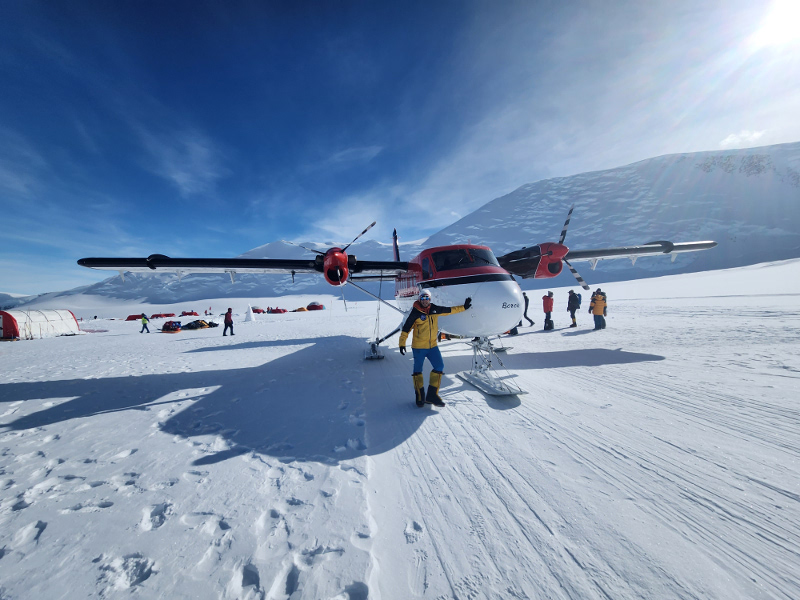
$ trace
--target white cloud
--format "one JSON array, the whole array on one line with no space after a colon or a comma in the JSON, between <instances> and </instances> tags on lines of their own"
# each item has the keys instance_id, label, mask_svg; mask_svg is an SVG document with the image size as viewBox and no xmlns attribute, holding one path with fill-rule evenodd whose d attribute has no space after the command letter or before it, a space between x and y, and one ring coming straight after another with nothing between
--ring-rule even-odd
<instances>
[{"instance_id":1,"label":"white cloud","mask_svg":"<svg viewBox=\"0 0 800 600\"><path fill-rule=\"evenodd\" d=\"M384 150L384 146L374 145L366 146L348 148L334 152L328 156L317 161L303 165L299 168L302 173L313 173L328 170L335 171L339 171L355 167L369 163Z\"/></svg>"},{"instance_id":2,"label":"white cloud","mask_svg":"<svg viewBox=\"0 0 800 600\"><path fill-rule=\"evenodd\" d=\"M336 153L327 158L324 162L328 165L332 165L354 163L365 163L370 161L378 155L383 150L383 146L367 146L363 147L350 148Z\"/></svg>"},{"instance_id":3,"label":"white cloud","mask_svg":"<svg viewBox=\"0 0 800 600\"><path fill-rule=\"evenodd\" d=\"M32 194L38 183L49 170L49 165L43 156L21 134L6 128L0 128L0 189L14 196L28 197Z\"/></svg>"},{"instance_id":4,"label":"white cloud","mask_svg":"<svg viewBox=\"0 0 800 600\"><path fill-rule=\"evenodd\" d=\"M151 159L146 167L154 173L172 182L184 197L207 192L212 190L217 180L227 176L230 172L223 164L222 156L209 137L194 129L156 133L139 126L137 132Z\"/></svg>"},{"instance_id":5,"label":"white cloud","mask_svg":"<svg viewBox=\"0 0 800 600\"><path fill-rule=\"evenodd\" d=\"M755 144L767 131L755 131L743 130L737 134L731 134L719 143L720 148L738 148Z\"/></svg>"}]
</instances>

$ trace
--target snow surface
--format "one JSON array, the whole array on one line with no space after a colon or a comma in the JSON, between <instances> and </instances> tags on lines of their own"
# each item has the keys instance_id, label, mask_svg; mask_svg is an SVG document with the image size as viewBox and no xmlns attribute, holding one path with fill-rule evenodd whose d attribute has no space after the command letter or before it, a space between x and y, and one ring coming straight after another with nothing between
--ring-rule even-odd
<instances>
[{"instance_id":1,"label":"snow surface","mask_svg":"<svg viewBox=\"0 0 800 600\"><path fill-rule=\"evenodd\" d=\"M364 342L374 335L375 301L343 304L329 297L326 311L257 316L255 322L241 322L248 303L296 308L305 298L210 300L180 307L238 311L234 337L222 337L222 328L177 333L138 334L140 323L110 319L166 308L73 297L72 310L103 313L104 318L82 322L86 335L0 344L0 598L289 598L349 600L527 598L799 598L800 594L800 419L796 393L800 369L800 259L745 268L601 285L609 298L608 329L592 333L586 293L577 329L567 329L566 288L556 288L555 332L543 332L539 297L529 293L535 326L502 341L511 346L498 368L530 393L519 397L489 398L453 376L470 365L469 348L460 341L442 342L447 372L441 389L447 408L414 407L410 358L395 351L393 337L383 361L363 361ZM379 330L385 334L398 323L397 314L383 306Z\"/></svg>"}]
</instances>

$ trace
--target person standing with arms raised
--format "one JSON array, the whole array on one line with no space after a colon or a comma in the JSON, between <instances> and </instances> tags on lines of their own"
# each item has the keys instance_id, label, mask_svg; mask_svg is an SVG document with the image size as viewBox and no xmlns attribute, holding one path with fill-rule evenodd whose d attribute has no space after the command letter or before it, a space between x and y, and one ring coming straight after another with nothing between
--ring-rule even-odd
<instances>
[{"instance_id":1,"label":"person standing with arms raised","mask_svg":"<svg viewBox=\"0 0 800 600\"><path fill-rule=\"evenodd\" d=\"M401 355L405 355L408 335L413 331L412 348L414 363L412 376L415 392L415 402L418 407L422 407L426 402L438 407L446 406L438 393L444 371L444 364L438 344L439 331L438 326L438 317L442 315L457 314L470 308L472 300L468 297L462 306L446 307L436 305L431 303L431 293L424 289L420 294L402 328L402 332L399 339L399 347ZM422 370L426 357L430 363L433 369L430 374L427 396L424 387L424 377Z\"/></svg>"}]
</instances>

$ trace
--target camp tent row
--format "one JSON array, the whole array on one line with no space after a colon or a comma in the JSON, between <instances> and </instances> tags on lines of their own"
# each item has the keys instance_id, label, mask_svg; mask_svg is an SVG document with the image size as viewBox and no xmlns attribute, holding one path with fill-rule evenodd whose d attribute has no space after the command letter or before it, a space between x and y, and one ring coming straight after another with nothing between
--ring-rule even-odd
<instances>
[{"instance_id":1,"label":"camp tent row","mask_svg":"<svg viewBox=\"0 0 800 600\"><path fill-rule=\"evenodd\" d=\"M68 310L11 310L7 311L0 311L0 339L36 339L68 335L75 335L80 333L79 325L73 313Z\"/></svg>"}]
</instances>

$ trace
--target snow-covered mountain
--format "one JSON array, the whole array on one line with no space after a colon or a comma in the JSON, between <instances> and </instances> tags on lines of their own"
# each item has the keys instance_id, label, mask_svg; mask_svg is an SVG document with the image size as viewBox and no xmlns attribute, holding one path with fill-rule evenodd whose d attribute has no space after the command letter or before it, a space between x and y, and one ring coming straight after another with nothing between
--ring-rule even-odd
<instances>
[{"instance_id":1,"label":"snow-covered mountain","mask_svg":"<svg viewBox=\"0 0 800 600\"><path fill-rule=\"evenodd\" d=\"M18 304L33 297L14 293L0 292L0 309Z\"/></svg>"},{"instance_id":2,"label":"snow-covered mountain","mask_svg":"<svg viewBox=\"0 0 800 600\"><path fill-rule=\"evenodd\" d=\"M488 244L497 256L537 242L557 240L570 206L576 206L565 242L571 248L578 249L646 243L657 239L678 242L715 239L720 245L711 251L679 255L674 263L665 258L647 257L639 259L634 266L625 259L602 262L603 279L625 279L733 267L800 256L800 142L753 149L670 155L650 159L619 168L545 180L523 186L509 194L494 200L428 239L428 245L445 245L469 240Z\"/></svg>"},{"instance_id":3,"label":"snow-covered mountain","mask_svg":"<svg viewBox=\"0 0 800 600\"><path fill-rule=\"evenodd\" d=\"M487 204L422 242L401 245L401 258L411 258L424 247L466 242L486 244L498 255L529 245L557 240L570 206L576 205L565 243L573 249L639 244L656 240L685 241L714 239L720 246L710 251L678 255L674 263L665 257L643 257L633 265L626 259L602 261L595 276L585 262L575 265L588 282L630 279L741 266L800 256L800 142L767 147L661 156L614 169L545 180L525 185ZM297 275L294 282L289 275L239 275L233 285L227 275L193 275L178 279L172 274L128 275L123 282L118 275L100 283L64 292L44 295L46 299L80 293L164 303L212 297L273 297L291 294L331 293L331 287L314 275ZM308 257L309 251L280 241L249 250L242 257ZM351 246L350 252L363 259L391 260L391 245L368 240ZM565 270L558 280L527 280L521 283L526 290L562 284L570 274ZM383 284L384 295L392 295L392 284ZM323 251L329 245L306 243ZM34 304L42 298L16 300Z\"/></svg>"}]
</instances>

